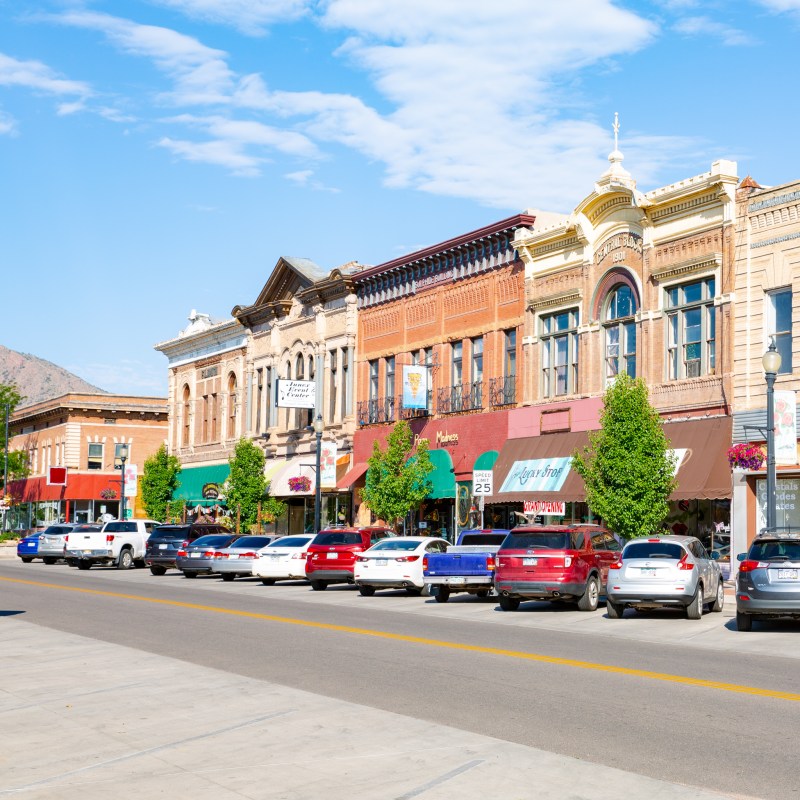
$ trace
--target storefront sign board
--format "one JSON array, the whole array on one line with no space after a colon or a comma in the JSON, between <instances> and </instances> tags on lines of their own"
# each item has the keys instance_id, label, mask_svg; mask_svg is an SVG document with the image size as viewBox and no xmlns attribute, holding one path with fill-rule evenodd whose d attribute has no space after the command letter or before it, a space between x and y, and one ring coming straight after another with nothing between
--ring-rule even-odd
<instances>
[{"instance_id":1,"label":"storefront sign board","mask_svg":"<svg viewBox=\"0 0 800 800\"><path fill-rule=\"evenodd\" d=\"M541 459L515 461L501 487L499 493L527 491L560 491L570 471L572 458L568 457L556 457Z\"/></svg>"}]
</instances>

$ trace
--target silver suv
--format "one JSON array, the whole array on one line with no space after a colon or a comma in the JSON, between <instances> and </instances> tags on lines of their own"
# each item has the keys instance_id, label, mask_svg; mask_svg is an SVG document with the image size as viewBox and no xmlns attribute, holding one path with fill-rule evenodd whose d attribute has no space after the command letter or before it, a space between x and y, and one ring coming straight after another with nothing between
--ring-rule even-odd
<instances>
[{"instance_id":1,"label":"silver suv","mask_svg":"<svg viewBox=\"0 0 800 800\"><path fill-rule=\"evenodd\" d=\"M671 535L656 535L631 540L625 546L619 559L610 565L607 584L607 616L612 619L620 618L626 606L638 608L654 608L668 606L684 607L688 619L700 619L706 605L714 612L721 612L724 602L724 584L720 568L715 557L710 555L696 537Z\"/></svg>"},{"instance_id":2,"label":"silver suv","mask_svg":"<svg viewBox=\"0 0 800 800\"><path fill-rule=\"evenodd\" d=\"M738 554L739 567L736 592L736 618L738 631L751 631L753 618L784 617L800 618L800 530L789 528L765 529L754 539L747 554Z\"/></svg>"}]
</instances>

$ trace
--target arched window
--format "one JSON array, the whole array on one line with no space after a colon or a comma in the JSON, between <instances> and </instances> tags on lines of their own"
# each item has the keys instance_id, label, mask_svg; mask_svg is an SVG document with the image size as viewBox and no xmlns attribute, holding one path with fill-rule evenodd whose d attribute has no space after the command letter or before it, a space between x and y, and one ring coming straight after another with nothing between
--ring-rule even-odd
<instances>
[{"instance_id":1,"label":"arched window","mask_svg":"<svg viewBox=\"0 0 800 800\"><path fill-rule=\"evenodd\" d=\"M237 381L234 373L230 373L228 379L228 414L227 437L229 439L235 438L236 432L237 400Z\"/></svg>"},{"instance_id":2,"label":"arched window","mask_svg":"<svg viewBox=\"0 0 800 800\"><path fill-rule=\"evenodd\" d=\"M191 393L188 385L184 385L182 395L182 425L181 446L188 448L190 441Z\"/></svg>"},{"instance_id":3,"label":"arched window","mask_svg":"<svg viewBox=\"0 0 800 800\"><path fill-rule=\"evenodd\" d=\"M635 315L637 311L636 299L632 290L628 285L620 284L613 288L606 299L603 325L605 330L605 379L607 383L613 380L620 372L624 372L634 379L637 375L636 342L636 330Z\"/></svg>"}]
</instances>

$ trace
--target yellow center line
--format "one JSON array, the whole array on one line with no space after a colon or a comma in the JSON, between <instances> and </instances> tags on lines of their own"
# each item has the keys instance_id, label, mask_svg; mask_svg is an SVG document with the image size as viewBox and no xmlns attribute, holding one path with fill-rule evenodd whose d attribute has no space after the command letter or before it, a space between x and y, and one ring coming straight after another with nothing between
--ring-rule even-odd
<instances>
[{"instance_id":1,"label":"yellow center line","mask_svg":"<svg viewBox=\"0 0 800 800\"><path fill-rule=\"evenodd\" d=\"M312 621L267 614L137 595L66 586L0 576L0 581L106 597L130 600L228 615L324 630L365 636L422 645L483 654L630 676L742 694L800 702L800 694L676 675L532 653L460 643L370 629Z\"/></svg>"}]
</instances>

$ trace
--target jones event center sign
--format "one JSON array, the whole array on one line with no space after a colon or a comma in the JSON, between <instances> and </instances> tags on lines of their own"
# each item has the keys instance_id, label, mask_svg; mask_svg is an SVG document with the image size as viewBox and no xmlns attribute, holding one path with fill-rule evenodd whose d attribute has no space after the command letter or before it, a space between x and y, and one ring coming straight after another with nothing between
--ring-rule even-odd
<instances>
[{"instance_id":1,"label":"jones event center sign","mask_svg":"<svg viewBox=\"0 0 800 800\"><path fill-rule=\"evenodd\" d=\"M303 381L284 379L278 379L277 384L276 406L280 408L299 408L314 409L316 404L315 391L316 385L314 381Z\"/></svg>"},{"instance_id":2,"label":"jones event center sign","mask_svg":"<svg viewBox=\"0 0 800 800\"><path fill-rule=\"evenodd\" d=\"M554 458L516 461L512 466L500 489L500 493L521 492L557 491L561 489L570 470L571 457L552 457Z\"/></svg>"}]
</instances>

